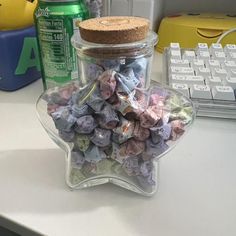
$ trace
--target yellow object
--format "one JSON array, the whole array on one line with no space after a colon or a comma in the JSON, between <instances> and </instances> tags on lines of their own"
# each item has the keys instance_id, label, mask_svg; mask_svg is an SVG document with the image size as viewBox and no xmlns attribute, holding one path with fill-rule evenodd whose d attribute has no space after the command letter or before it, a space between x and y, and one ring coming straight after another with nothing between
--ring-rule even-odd
<instances>
[{"instance_id":1,"label":"yellow object","mask_svg":"<svg viewBox=\"0 0 236 236\"><path fill-rule=\"evenodd\" d=\"M209 45L216 42L219 37L226 31L232 28L236 28L236 15L232 16L227 15L223 14L213 14L206 13L202 14L182 14L171 16L165 17L161 22L158 32L159 37L159 41L156 47L157 51L163 52L164 48L169 46L170 42L176 42L180 43L181 48L196 48L197 43L201 42L206 43ZM223 46L228 43L232 43L236 44L236 32L233 32L224 37L221 42Z\"/></svg>"},{"instance_id":2,"label":"yellow object","mask_svg":"<svg viewBox=\"0 0 236 236\"><path fill-rule=\"evenodd\" d=\"M33 16L34 10L37 4L37 0L35 0L32 2L25 0L0 0L0 30L12 30L19 29L31 26L34 24Z\"/></svg>"}]
</instances>

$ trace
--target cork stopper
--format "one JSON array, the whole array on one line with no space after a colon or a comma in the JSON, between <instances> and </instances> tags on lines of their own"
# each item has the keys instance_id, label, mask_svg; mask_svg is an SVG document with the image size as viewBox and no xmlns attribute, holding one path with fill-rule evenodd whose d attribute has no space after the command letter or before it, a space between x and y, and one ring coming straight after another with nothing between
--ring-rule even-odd
<instances>
[{"instance_id":1,"label":"cork stopper","mask_svg":"<svg viewBox=\"0 0 236 236\"><path fill-rule=\"evenodd\" d=\"M106 44L121 44L134 42L139 41L145 39L149 30L149 22L147 19L139 17L117 16L111 16L107 17L95 18L79 22L78 24L80 32L81 38L87 41L95 43Z\"/></svg>"}]
</instances>

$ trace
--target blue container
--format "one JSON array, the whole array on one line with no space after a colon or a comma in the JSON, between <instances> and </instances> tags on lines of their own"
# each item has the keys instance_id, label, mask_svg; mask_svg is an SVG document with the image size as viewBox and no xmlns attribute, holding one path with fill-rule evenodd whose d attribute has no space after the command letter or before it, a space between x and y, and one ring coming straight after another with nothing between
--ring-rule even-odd
<instances>
[{"instance_id":1,"label":"blue container","mask_svg":"<svg viewBox=\"0 0 236 236\"><path fill-rule=\"evenodd\" d=\"M0 89L2 90L13 91L25 86L34 81L41 78L39 54L38 49L36 37L35 27L24 28L26 29L4 31L0 31Z\"/></svg>"}]
</instances>

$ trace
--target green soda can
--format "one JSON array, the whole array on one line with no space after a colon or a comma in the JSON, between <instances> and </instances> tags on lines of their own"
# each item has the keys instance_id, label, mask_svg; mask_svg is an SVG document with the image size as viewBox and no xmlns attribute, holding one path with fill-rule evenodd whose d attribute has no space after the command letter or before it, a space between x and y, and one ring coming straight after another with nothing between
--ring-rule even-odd
<instances>
[{"instance_id":1,"label":"green soda can","mask_svg":"<svg viewBox=\"0 0 236 236\"><path fill-rule=\"evenodd\" d=\"M78 69L76 52L72 46L70 40L75 31L78 30L76 22L84 20L89 17L89 13L83 1L84 0L39 0L34 15L38 41L42 71L42 76L44 87L44 89L60 85L78 77Z\"/></svg>"}]
</instances>

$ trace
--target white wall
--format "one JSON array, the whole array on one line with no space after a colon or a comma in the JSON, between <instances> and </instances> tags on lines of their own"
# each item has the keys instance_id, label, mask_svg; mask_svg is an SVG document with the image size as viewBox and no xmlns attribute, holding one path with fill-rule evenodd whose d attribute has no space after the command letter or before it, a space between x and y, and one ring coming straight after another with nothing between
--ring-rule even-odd
<instances>
[{"instance_id":1,"label":"white wall","mask_svg":"<svg viewBox=\"0 0 236 236\"><path fill-rule=\"evenodd\" d=\"M164 6L165 6L164 4L165 0L153 0L155 1L154 6L154 15L153 30L156 30L159 25L160 22L164 14Z\"/></svg>"},{"instance_id":2,"label":"white wall","mask_svg":"<svg viewBox=\"0 0 236 236\"><path fill-rule=\"evenodd\" d=\"M235 13L236 15L236 0L163 0L164 4L164 12L163 10L164 15L170 14L178 12L189 12L187 11L196 12L220 12L225 13L223 12L230 13Z\"/></svg>"},{"instance_id":3,"label":"white wall","mask_svg":"<svg viewBox=\"0 0 236 236\"><path fill-rule=\"evenodd\" d=\"M236 0L133 0L133 5L134 3L133 10L133 15L146 17L153 20L153 30L156 30L159 25L161 20L164 16L176 13L185 12L215 12L236 14ZM110 15L127 15L131 14L129 10L130 3L132 0L103 0L105 4L111 3L111 7ZM154 7L149 7L154 5Z\"/></svg>"}]
</instances>

